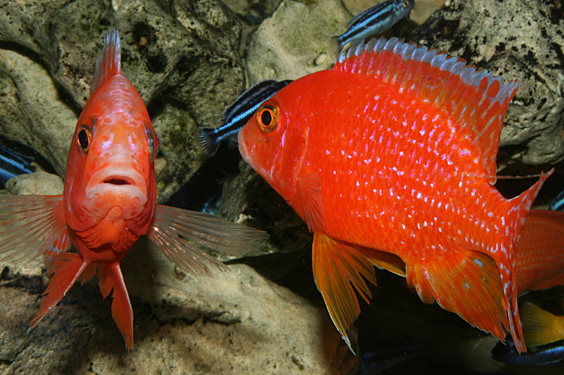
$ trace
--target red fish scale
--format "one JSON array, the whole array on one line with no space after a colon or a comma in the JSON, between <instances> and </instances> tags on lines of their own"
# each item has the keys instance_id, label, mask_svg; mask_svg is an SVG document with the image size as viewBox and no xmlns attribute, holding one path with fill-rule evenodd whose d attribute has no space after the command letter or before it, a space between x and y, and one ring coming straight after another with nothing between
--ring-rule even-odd
<instances>
[{"instance_id":1,"label":"red fish scale","mask_svg":"<svg viewBox=\"0 0 564 375\"><path fill-rule=\"evenodd\" d=\"M332 121L321 126L310 126L307 151L304 160L304 168L320 174L325 213L338 220L326 220L325 232L335 238L393 253L408 261L410 256L421 260L431 252L436 257L437 251L476 250L494 255L495 247L502 239L498 234L505 205L502 197L483 178L477 177L485 173L475 161L476 153L468 142L455 138L444 112L439 112L427 103L418 103L412 95L398 95L397 88L364 84L366 100L358 100L348 113L335 113L331 115ZM305 102L301 105L320 109L320 117L312 116L309 121L318 122L337 104L326 101ZM327 86L336 85L344 79L337 73L324 81ZM462 165L475 167L463 176ZM364 117L351 118L350 113L364 113ZM369 93L378 93L374 99ZM347 81L357 78L348 76ZM303 85L309 85L306 78ZM435 228L440 228L438 236Z\"/></svg>"}]
</instances>

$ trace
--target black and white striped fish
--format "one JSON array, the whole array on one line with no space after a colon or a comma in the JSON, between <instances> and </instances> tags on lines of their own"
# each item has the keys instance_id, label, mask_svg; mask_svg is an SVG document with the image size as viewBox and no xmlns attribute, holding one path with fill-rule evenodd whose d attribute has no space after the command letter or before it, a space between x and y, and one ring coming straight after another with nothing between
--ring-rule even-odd
<instances>
[{"instance_id":1,"label":"black and white striped fish","mask_svg":"<svg viewBox=\"0 0 564 375\"><path fill-rule=\"evenodd\" d=\"M343 34L337 37L340 51L347 43L357 44L369 36L381 33L389 29L395 24L402 19L408 17L414 5L414 0L388 0L375 5L351 19L348 24L348 30Z\"/></svg>"},{"instance_id":2,"label":"black and white striped fish","mask_svg":"<svg viewBox=\"0 0 564 375\"><path fill-rule=\"evenodd\" d=\"M264 80L254 85L248 89L235 100L223 113L224 125L218 128L202 128L200 132L200 144L207 156L212 156L216 151L221 141L227 139L237 142L237 133L248 121L262 103L288 84L291 80L278 81L274 80Z\"/></svg>"},{"instance_id":3,"label":"black and white striped fish","mask_svg":"<svg viewBox=\"0 0 564 375\"><path fill-rule=\"evenodd\" d=\"M33 157L27 156L22 155L15 151L14 151L7 147L0 144L0 183L6 183L10 179L16 176L22 174L30 173L34 172L34 168L29 165L34 161Z\"/></svg>"}]
</instances>

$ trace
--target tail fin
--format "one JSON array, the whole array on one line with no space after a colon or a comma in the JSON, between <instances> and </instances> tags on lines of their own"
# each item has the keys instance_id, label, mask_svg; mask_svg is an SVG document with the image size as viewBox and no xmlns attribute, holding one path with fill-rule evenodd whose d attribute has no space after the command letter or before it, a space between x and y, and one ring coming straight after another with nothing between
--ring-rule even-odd
<instances>
[{"instance_id":1,"label":"tail fin","mask_svg":"<svg viewBox=\"0 0 564 375\"><path fill-rule=\"evenodd\" d=\"M218 130L214 128L202 128L200 131L199 140L200 146L204 152L207 158L213 156L216 152L219 146L220 140L217 135Z\"/></svg>"},{"instance_id":2,"label":"tail fin","mask_svg":"<svg viewBox=\"0 0 564 375\"><path fill-rule=\"evenodd\" d=\"M121 53L120 40L118 32L114 27L106 33L104 40L104 47L102 56L96 61L95 73L91 87L91 94L107 79L113 76L121 73Z\"/></svg>"},{"instance_id":3,"label":"tail fin","mask_svg":"<svg viewBox=\"0 0 564 375\"><path fill-rule=\"evenodd\" d=\"M112 316L124 338L129 353L134 347L133 334L133 313L130 301L119 264L118 262L110 264L102 264L98 272L100 288L102 294L105 299L114 289L112 308Z\"/></svg>"},{"instance_id":4,"label":"tail fin","mask_svg":"<svg viewBox=\"0 0 564 375\"><path fill-rule=\"evenodd\" d=\"M526 302L522 307L523 320L525 341L528 347L534 347L547 344L564 339L564 317L556 316L534 304Z\"/></svg>"},{"instance_id":5,"label":"tail fin","mask_svg":"<svg viewBox=\"0 0 564 375\"><path fill-rule=\"evenodd\" d=\"M48 311L53 307L61 300L76 281L88 264L84 260L80 254L63 252L55 257L51 266L49 273L54 275L49 284L48 289L42 294L47 296L43 301L35 317L31 323L31 328L35 327Z\"/></svg>"},{"instance_id":6,"label":"tail fin","mask_svg":"<svg viewBox=\"0 0 564 375\"><path fill-rule=\"evenodd\" d=\"M507 309L510 330L516 347L519 352L525 352L526 350L520 319L517 301L518 293L518 289L515 269L516 263L516 254L520 236L528 214L532 204L544 182L553 172L552 170L545 174L543 172L540 179L537 183L517 197L508 201L509 209L505 218L502 218L502 223L509 231L507 238L501 245L501 251L495 254L490 254L496 261L499 270L504 292L505 302Z\"/></svg>"}]
</instances>

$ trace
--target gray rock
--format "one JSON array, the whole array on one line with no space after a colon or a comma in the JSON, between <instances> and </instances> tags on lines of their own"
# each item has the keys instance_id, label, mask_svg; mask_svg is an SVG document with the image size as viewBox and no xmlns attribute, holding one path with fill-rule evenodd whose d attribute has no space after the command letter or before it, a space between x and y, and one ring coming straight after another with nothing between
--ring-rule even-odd
<instances>
[{"instance_id":1,"label":"gray rock","mask_svg":"<svg viewBox=\"0 0 564 375\"><path fill-rule=\"evenodd\" d=\"M497 76L503 76L504 80L520 80L521 85L509 108L501 138L501 146L515 146L504 150L510 155L498 161L500 170L516 159L530 165L553 164L564 158L564 135L562 131L564 107L562 92L564 92L564 19L562 11L556 3L531 0L526 1L511 0L502 2L479 2L454 1L433 14L424 25L416 29L411 39L418 43L434 47L463 58L478 67L487 69Z\"/></svg>"},{"instance_id":2,"label":"gray rock","mask_svg":"<svg viewBox=\"0 0 564 375\"><path fill-rule=\"evenodd\" d=\"M59 176L42 172L37 172L35 173L19 175L9 180L6 184L6 189L13 195L59 195L63 194L64 186L64 182Z\"/></svg>"},{"instance_id":3,"label":"gray rock","mask_svg":"<svg viewBox=\"0 0 564 375\"><path fill-rule=\"evenodd\" d=\"M146 240L140 240L122 261L124 276L132 300L135 317L134 339L136 348L128 355L122 338L111 317L109 300L103 302L95 282L90 282L81 287L74 287L54 309L26 336L27 325L38 307L38 297L43 288L37 285L37 279L8 279L0 289L1 298L12 302L0 305L0 338L2 342L0 353L4 369L10 373L85 373L108 374L131 372L174 374L180 373L201 374L354 374L361 357L352 355L340 337L323 307L314 307L307 300L266 280L246 265L230 265L225 273L214 269L212 277L195 277L182 273Z\"/></svg>"},{"instance_id":4,"label":"gray rock","mask_svg":"<svg viewBox=\"0 0 564 375\"><path fill-rule=\"evenodd\" d=\"M311 73L329 68L333 65L336 53L331 53L332 42L336 44L330 37L342 34L346 29L346 25L350 15L339 0L300 1L290 0L283 0L271 18L265 20L258 29L251 37L247 50L247 72L250 85L265 79L274 79L278 80L295 79Z\"/></svg>"},{"instance_id":5,"label":"gray rock","mask_svg":"<svg viewBox=\"0 0 564 375\"><path fill-rule=\"evenodd\" d=\"M39 0L35 1L15 1L6 3L0 13L0 39L9 50L0 50L0 131L8 138L22 143L35 149L51 163L59 175L63 176L68 149L78 113L88 98L96 58L101 54L104 34L112 25L116 25L121 34L123 73L138 90L148 107L158 132L166 133L169 126L175 138L163 137L158 184L170 186L159 194L159 201L164 201L195 172L202 162L201 153L189 142L197 126L216 127L220 125L223 109L244 89L244 70L237 52L241 27L236 17L222 3L211 0L165 3L149 0L107 2L82 0L71 2Z\"/></svg>"}]
</instances>

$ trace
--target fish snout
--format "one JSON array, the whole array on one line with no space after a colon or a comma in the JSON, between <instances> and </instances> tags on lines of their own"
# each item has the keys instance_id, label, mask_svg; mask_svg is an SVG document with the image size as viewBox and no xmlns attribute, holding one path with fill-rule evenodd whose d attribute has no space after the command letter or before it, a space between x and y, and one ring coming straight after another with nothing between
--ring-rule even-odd
<instances>
[{"instance_id":1,"label":"fish snout","mask_svg":"<svg viewBox=\"0 0 564 375\"><path fill-rule=\"evenodd\" d=\"M112 208L118 206L122 208L124 219L129 219L138 215L143 209L148 200L147 193L147 183L144 177L132 167L118 166L110 166L100 170L93 175L87 184L85 194L86 199L85 206L88 210L100 219Z\"/></svg>"}]
</instances>

